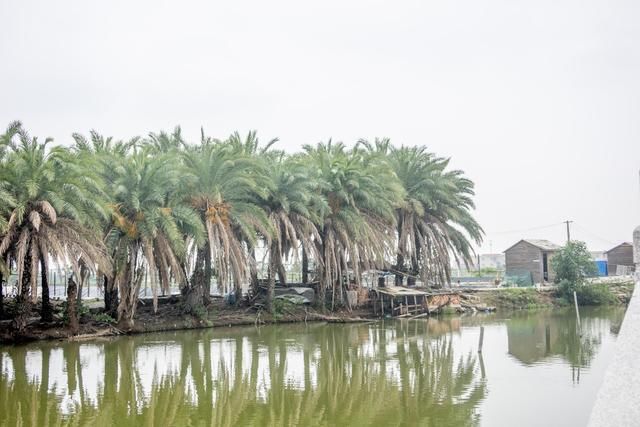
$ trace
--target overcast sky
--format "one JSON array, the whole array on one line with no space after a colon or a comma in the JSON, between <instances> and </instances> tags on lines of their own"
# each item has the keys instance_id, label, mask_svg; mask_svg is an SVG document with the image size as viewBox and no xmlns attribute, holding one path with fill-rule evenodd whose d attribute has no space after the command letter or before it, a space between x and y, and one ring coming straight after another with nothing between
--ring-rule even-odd
<instances>
[{"instance_id":1,"label":"overcast sky","mask_svg":"<svg viewBox=\"0 0 640 427\"><path fill-rule=\"evenodd\" d=\"M33 135L54 137L57 143L69 143L71 132L87 133L91 128L120 139L181 125L185 136L197 140L201 125L209 135L223 137L234 131L257 130L262 138L280 137L280 147L294 152L304 144L333 139L352 144L359 138L389 137L397 144L425 144L441 156L451 156L453 167L463 169L476 184L477 217L487 233L481 252L500 252L521 238L546 238L561 244L565 238L564 219L574 220L571 236L586 241L592 250L604 250L631 238L634 226L640 225L640 2L629 0L516 1L512 0L394 1L150 1L0 1L0 128L18 118Z\"/></svg>"}]
</instances>

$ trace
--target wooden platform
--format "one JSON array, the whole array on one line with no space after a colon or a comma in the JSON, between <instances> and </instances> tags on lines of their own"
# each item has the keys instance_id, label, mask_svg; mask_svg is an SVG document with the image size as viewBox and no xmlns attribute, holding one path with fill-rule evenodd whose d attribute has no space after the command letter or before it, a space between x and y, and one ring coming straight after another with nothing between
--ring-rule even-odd
<instances>
[{"instance_id":1,"label":"wooden platform","mask_svg":"<svg viewBox=\"0 0 640 427\"><path fill-rule=\"evenodd\" d=\"M375 295L373 302L374 314L383 316L388 315L395 317L405 317L425 313L429 314L443 306L450 304L459 304L460 302L458 293L454 291L443 291L429 292L421 289L411 288L400 286L391 286L387 287L379 287L371 290Z\"/></svg>"}]
</instances>

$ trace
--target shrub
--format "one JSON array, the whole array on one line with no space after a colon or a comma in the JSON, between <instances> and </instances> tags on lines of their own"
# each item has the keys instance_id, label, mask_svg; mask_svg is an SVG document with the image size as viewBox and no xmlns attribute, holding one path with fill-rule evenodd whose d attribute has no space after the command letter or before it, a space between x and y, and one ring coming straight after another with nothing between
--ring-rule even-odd
<instances>
[{"instance_id":1,"label":"shrub","mask_svg":"<svg viewBox=\"0 0 640 427\"><path fill-rule=\"evenodd\" d=\"M98 323L102 323L110 325L112 325L116 323L116 319L115 319L108 314L106 313L98 313L91 316L94 321Z\"/></svg>"},{"instance_id":2,"label":"shrub","mask_svg":"<svg viewBox=\"0 0 640 427\"><path fill-rule=\"evenodd\" d=\"M194 307L193 306L192 313L194 317L195 317L199 320L203 320L207 318L208 316L208 311L207 309L204 305L200 304Z\"/></svg>"},{"instance_id":3,"label":"shrub","mask_svg":"<svg viewBox=\"0 0 640 427\"><path fill-rule=\"evenodd\" d=\"M597 272L597 268L588 251L585 243L578 241L570 241L551 258L551 264L555 274L555 282L559 283L565 280L575 284L582 284L586 277L594 276Z\"/></svg>"},{"instance_id":4,"label":"shrub","mask_svg":"<svg viewBox=\"0 0 640 427\"><path fill-rule=\"evenodd\" d=\"M573 303L573 293L575 290L579 306L580 305L606 305L616 303L617 299L609 287L604 284L597 284L577 283L566 280L562 280L558 286L558 296L569 303Z\"/></svg>"}]
</instances>

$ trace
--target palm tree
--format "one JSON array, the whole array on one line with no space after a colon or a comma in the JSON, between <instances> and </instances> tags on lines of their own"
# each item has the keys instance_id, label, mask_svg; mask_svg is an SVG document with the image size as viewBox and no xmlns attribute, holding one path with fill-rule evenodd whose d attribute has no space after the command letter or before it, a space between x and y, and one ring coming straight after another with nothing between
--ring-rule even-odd
<instances>
[{"instance_id":1,"label":"palm tree","mask_svg":"<svg viewBox=\"0 0 640 427\"><path fill-rule=\"evenodd\" d=\"M10 150L14 145L12 140L20 130L21 126L20 122L11 122L4 133L0 135L0 238L7 231L8 219L12 210L15 205L15 200L10 190L10 185L7 180L6 176L11 167L7 162L7 156ZM4 292L3 285L4 277L10 277L10 269L6 258L0 258L0 318L2 318L4 311Z\"/></svg>"},{"instance_id":2,"label":"palm tree","mask_svg":"<svg viewBox=\"0 0 640 427\"><path fill-rule=\"evenodd\" d=\"M78 133L73 134L74 144L72 148L77 157L77 164L83 168L84 173L94 176L102 191L95 194L96 199L109 211L109 206L114 204L113 196L115 184L113 170L114 166L118 164L141 144L140 138L135 137L127 141L116 140L112 137L105 137L92 129L89 139ZM99 272L103 286L104 304L104 311L113 318L117 318L117 308L119 304L118 289L112 274L108 272ZM101 231L102 240L106 241L107 236L111 229L112 221L111 216L100 218L99 227ZM108 248L111 259L115 257L115 248Z\"/></svg>"},{"instance_id":3,"label":"palm tree","mask_svg":"<svg viewBox=\"0 0 640 427\"><path fill-rule=\"evenodd\" d=\"M81 264L93 271L97 266L108 269L110 264L103 245L90 230L89 226L104 213L90 194L97 189L90 177L83 174L65 149L58 147L47 151L48 138L43 144L30 137L21 127L17 131L20 143L8 157L11 167L6 170L3 178L15 202L8 216L7 224L0 240L0 259L9 258L15 265L18 274L19 292L17 299L18 314L14 320L14 327L19 331L24 330L31 306L36 297L38 268L40 269L42 290L42 319L49 322L52 318L52 311L49 299L48 274L48 264L51 257L60 265L70 262L75 274L79 274Z\"/></svg>"},{"instance_id":4,"label":"palm tree","mask_svg":"<svg viewBox=\"0 0 640 427\"><path fill-rule=\"evenodd\" d=\"M187 283L186 272L183 268L189 242L184 239L185 235L190 236L197 245L202 245L204 232L202 224L197 215L189 206L179 203L179 194L189 177L177 167L172 156L165 155L149 156L146 149L141 149L120 161L113 170L114 176L110 186L113 190L112 219L111 228L107 238L108 246L114 250L115 280L119 293L118 324L127 330L132 327L137 305L139 290L146 270L150 275L154 299L154 309L157 310L157 300L158 282L163 292L169 292L171 278L183 286Z\"/></svg>"},{"instance_id":5,"label":"palm tree","mask_svg":"<svg viewBox=\"0 0 640 427\"><path fill-rule=\"evenodd\" d=\"M416 275L421 276L422 281L441 284L450 282L450 274L451 254L457 263L464 263L468 266L473 260L473 243L479 244L482 240L483 231L470 212L474 207L473 199L473 183L457 170L447 171L449 159L440 158L427 151L426 147L393 147L388 139L381 139L372 144L365 141L359 141L371 152L387 161L398 178L404 190L404 199L397 209L397 239L396 282L401 283L404 275L409 271L409 283L415 282ZM405 263L408 259L411 267L407 269Z\"/></svg>"},{"instance_id":6,"label":"palm tree","mask_svg":"<svg viewBox=\"0 0 640 427\"><path fill-rule=\"evenodd\" d=\"M320 213L327 210L326 199L314 195L318 184L309 174L307 168L300 162L285 156L283 152L274 152L270 161L270 174L273 187L264 201L264 207L267 212L272 230L271 243L269 249L267 307L269 311L273 313L273 302L275 283L275 275L278 274L282 285L286 279L283 261L293 251L297 252L301 246L306 253L317 259L321 258L316 245L320 238L316 225L321 223Z\"/></svg>"},{"instance_id":7,"label":"palm tree","mask_svg":"<svg viewBox=\"0 0 640 427\"><path fill-rule=\"evenodd\" d=\"M347 150L343 144L330 142L326 144L320 143L315 146L305 146L308 167L317 172L320 184L319 191L328 201L328 210L323 215L318 244L318 250L321 254L319 297L320 306L324 307L326 289L332 289L332 310L337 296L339 301L343 301L344 279L348 277L348 269L352 269L356 284L360 284L360 273L362 269L383 268L392 248L395 223L395 209L402 197L403 191L394 175L386 164L363 150Z\"/></svg>"},{"instance_id":8,"label":"palm tree","mask_svg":"<svg viewBox=\"0 0 640 427\"><path fill-rule=\"evenodd\" d=\"M191 311L201 304L209 296L204 293L208 290L215 270L218 285L222 291L228 291L230 279L235 283L237 300L239 296L239 286L248 277L250 261L243 241L255 247L256 239L256 230L261 231L263 235L268 235L268 222L264 211L255 203L256 197L265 197L269 187L265 183L265 171L256 159L243 153L233 143L216 141L203 135L200 145L186 149L183 155L184 166L195 178L187 188L189 204L198 214L205 226L208 250L199 249L196 254L193 280L188 289L186 303L187 311Z\"/></svg>"}]
</instances>

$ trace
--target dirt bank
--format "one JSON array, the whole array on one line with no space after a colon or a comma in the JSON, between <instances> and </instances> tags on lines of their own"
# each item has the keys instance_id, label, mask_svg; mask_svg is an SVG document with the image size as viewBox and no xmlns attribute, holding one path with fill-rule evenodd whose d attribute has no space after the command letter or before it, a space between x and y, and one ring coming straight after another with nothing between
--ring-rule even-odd
<instances>
[{"instance_id":1,"label":"dirt bank","mask_svg":"<svg viewBox=\"0 0 640 427\"><path fill-rule=\"evenodd\" d=\"M143 301L138 308L135 326L129 333L140 333L244 325L258 325L280 323L326 321L324 322L358 322L376 320L370 307L364 307L350 312L346 310L329 313L322 313L311 307L290 305L281 308L279 313L273 315L253 307L241 307L229 306L219 299L214 300L203 315L199 318L183 314L180 299L176 297L160 300L158 312L154 313L151 301ZM88 302L82 311L79 335L73 336L63 321L61 301L54 304L56 312L55 321L50 323L41 323L35 306L26 332L17 337L10 328L11 303L8 304L4 320L0 320L0 343L11 343L52 339L72 339L76 340L125 334L113 325L111 320L100 313L100 304ZM517 288L482 290L460 290L460 303L447 307L442 307L441 312L446 313L485 311L489 309L504 310L562 307L567 305L567 301L557 297L555 287L538 288ZM620 303L627 303L633 291L633 281L622 281L608 285Z\"/></svg>"},{"instance_id":2,"label":"dirt bank","mask_svg":"<svg viewBox=\"0 0 640 427\"><path fill-rule=\"evenodd\" d=\"M183 314L179 298L169 298L160 302L157 313L153 312L152 304L148 301L140 305L137 311L135 324L132 330L126 332L118 330L110 320L101 314L99 309L83 309L81 319L79 333L74 336L64 323L61 303L54 304L56 313L54 322L48 323L41 322L35 306L27 330L21 335L15 335L11 328L11 323L9 319L0 320L0 343L6 344L39 340L64 339L82 340L96 337L153 332L245 325L260 325L277 323L310 322L320 321L338 323L370 321L372 316L368 308L350 312L345 310L332 313L322 313L311 307L299 306L292 306L284 308L278 313L274 315L253 308L229 306L220 300L214 300L201 318Z\"/></svg>"}]
</instances>

